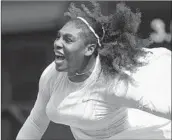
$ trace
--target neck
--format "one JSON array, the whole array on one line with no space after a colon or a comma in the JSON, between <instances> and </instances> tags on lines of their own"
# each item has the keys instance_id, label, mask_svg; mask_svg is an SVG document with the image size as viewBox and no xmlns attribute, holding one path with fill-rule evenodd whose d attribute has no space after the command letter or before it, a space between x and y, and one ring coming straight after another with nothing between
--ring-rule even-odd
<instances>
[{"instance_id":1,"label":"neck","mask_svg":"<svg viewBox=\"0 0 172 140\"><path fill-rule=\"evenodd\" d=\"M96 57L94 56L89 57L91 58L86 58L84 62L82 64L79 70L75 71L78 73L84 73L89 71L93 69L94 66L96 61Z\"/></svg>"},{"instance_id":2,"label":"neck","mask_svg":"<svg viewBox=\"0 0 172 140\"><path fill-rule=\"evenodd\" d=\"M94 68L96 60L96 57L94 56L92 56L88 58L85 58L82 64L79 69L74 72L70 73L68 71L68 76L71 81L75 81L78 82L76 81L80 82L83 81L88 78L91 74Z\"/></svg>"}]
</instances>

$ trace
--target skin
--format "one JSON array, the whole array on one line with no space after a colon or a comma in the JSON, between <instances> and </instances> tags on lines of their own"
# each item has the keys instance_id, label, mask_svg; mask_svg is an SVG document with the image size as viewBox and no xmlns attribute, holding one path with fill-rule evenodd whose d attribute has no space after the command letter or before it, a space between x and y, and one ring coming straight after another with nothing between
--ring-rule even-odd
<instances>
[{"instance_id":1,"label":"skin","mask_svg":"<svg viewBox=\"0 0 172 140\"><path fill-rule=\"evenodd\" d=\"M84 40L82 35L81 35L83 31L81 28L77 28L74 23L70 23L70 22L66 24L58 31L58 32L56 40L54 42L54 51L55 55L59 53L59 52L65 56L65 59L62 61L57 61L55 58L56 69L57 71L62 72L68 72L68 75L72 81L80 82L86 79L91 74L87 74L87 76L84 75L71 77L72 76L76 74L76 72L79 73L83 73L87 72L94 66L96 58L94 57L93 53L95 49L95 44L91 44L85 45Z\"/></svg>"}]
</instances>

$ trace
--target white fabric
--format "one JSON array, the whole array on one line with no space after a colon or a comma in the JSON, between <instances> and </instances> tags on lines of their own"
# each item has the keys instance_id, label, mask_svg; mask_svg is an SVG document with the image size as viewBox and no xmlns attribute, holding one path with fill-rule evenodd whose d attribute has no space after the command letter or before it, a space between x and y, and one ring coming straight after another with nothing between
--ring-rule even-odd
<instances>
[{"instance_id":1,"label":"white fabric","mask_svg":"<svg viewBox=\"0 0 172 140\"><path fill-rule=\"evenodd\" d=\"M94 140L133 139L167 139L171 138L171 121L151 114L161 115L171 113L171 52L163 48L158 48L154 49L149 49L153 54L147 57L149 64L141 68L131 76L136 80L135 84L125 83L126 82L119 83L119 76L114 79L108 80L101 74L99 75L101 66L99 61L99 57L97 57L95 68L91 75L86 81L78 83L74 83L69 80L66 73L56 71L54 62L47 67L40 79L38 96L35 104L28 118L21 129L17 137L17 140L32 139L41 139L41 138L47 127L50 120L54 122L69 125L76 140ZM145 110L146 112L137 109ZM115 88L113 87L118 87L121 89Z\"/></svg>"}]
</instances>

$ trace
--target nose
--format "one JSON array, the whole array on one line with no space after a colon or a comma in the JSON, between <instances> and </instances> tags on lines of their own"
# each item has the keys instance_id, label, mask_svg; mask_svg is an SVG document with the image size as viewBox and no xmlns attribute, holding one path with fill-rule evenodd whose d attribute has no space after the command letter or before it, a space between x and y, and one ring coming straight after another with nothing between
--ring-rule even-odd
<instances>
[{"instance_id":1,"label":"nose","mask_svg":"<svg viewBox=\"0 0 172 140\"><path fill-rule=\"evenodd\" d=\"M63 48L63 45L61 39L56 39L54 42L54 50L59 50Z\"/></svg>"}]
</instances>

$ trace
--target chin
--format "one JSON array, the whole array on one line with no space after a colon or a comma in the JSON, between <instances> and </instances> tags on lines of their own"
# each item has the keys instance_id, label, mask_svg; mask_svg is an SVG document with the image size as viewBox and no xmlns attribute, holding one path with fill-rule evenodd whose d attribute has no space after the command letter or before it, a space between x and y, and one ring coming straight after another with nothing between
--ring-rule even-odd
<instances>
[{"instance_id":1,"label":"chin","mask_svg":"<svg viewBox=\"0 0 172 140\"><path fill-rule=\"evenodd\" d=\"M61 67L60 67L56 65L56 71L61 72L67 72L67 68Z\"/></svg>"}]
</instances>

